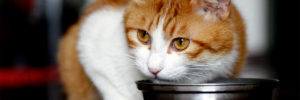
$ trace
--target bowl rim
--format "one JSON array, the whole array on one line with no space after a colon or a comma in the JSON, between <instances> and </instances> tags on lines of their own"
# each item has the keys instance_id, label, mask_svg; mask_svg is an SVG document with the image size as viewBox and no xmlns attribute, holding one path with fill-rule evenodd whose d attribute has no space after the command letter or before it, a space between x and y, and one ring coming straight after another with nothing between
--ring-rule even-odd
<instances>
[{"instance_id":1,"label":"bowl rim","mask_svg":"<svg viewBox=\"0 0 300 100\"><path fill-rule=\"evenodd\" d=\"M218 83L207 83L191 84L179 84L181 83L177 84L163 83L154 83L149 80L140 80L142 81L137 81L136 84L142 84L156 86L235 86L244 85L242 86L247 85L259 85L259 83L220 83L222 82ZM228 79L233 79L248 80L253 80L268 81L268 82L276 84L280 82L279 81L278 79L272 79L256 78L225 78Z\"/></svg>"},{"instance_id":2,"label":"bowl rim","mask_svg":"<svg viewBox=\"0 0 300 100\"><path fill-rule=\"evenodd\" d=\"M278 85L279 81L280 80L274 79L268 79L248 78L230 78L228 79L224 79L227 80L229 82L228 80L236 80L240 81L244 80L253 81L258 81L255 83L221 83L212 83L192 84L172 84L162 83L156 84L158 83L152 83L151 81L147 80L138 81L136 82L138 89L145 92L145 91L168 92L176 92L178 93L191 92L195 93L196 92L210 93L227 92L241 92L252 91L256 89L267 90L272 90Z\"/></svg>"}]
</instances>

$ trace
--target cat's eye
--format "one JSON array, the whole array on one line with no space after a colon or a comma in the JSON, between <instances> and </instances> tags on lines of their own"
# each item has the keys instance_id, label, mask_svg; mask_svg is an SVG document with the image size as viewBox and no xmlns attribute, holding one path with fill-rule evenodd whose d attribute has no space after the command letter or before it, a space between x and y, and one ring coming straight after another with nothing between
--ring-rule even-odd
<instances>
[{"instance_id":1,"label":"cat's eye","mask_svg":"<svg viewBox=\"0 0 300 100\"><path fill-rule=\"evenodd\" d=\"M140 41L146 44L148 44L150 40L150 36L147 31L142 30L138 30L137 32L137 36Z\"/></svg>"},{"instance_id":2,"label":"cat's eye","mask_svg":"<svg viewBox=\"0 0 300 100\"><path fill-rule=\"evenodd\" d=\"M181 38L177 38L173 40L173 48L177 49L175 50L181 51L185 49L189 46L190 42L188 39Z\"/></svg>"}]
</instances>

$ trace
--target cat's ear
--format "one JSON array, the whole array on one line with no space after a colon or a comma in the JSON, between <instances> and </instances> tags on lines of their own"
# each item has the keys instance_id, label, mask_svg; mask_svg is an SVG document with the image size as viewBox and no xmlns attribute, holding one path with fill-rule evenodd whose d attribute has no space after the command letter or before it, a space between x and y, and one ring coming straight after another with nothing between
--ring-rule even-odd
<instances>
[{"instance_id":1,"label":"cat's ear","mask_svg":"<svg viewBox=\"0 0 300 100\"><path fill-rule=\"evenodd\" d=\"M200 13L205 13L212 14L216 16L220 19L224 20L225 19L229 16L230 12L231 4L231 0L191 0L191 4L195 6L199 14Z\"/></svg>"}]
</instances>

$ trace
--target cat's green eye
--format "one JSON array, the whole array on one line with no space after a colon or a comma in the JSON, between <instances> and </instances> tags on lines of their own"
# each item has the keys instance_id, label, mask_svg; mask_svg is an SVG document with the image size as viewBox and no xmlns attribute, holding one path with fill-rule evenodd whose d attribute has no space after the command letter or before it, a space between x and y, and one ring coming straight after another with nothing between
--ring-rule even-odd
<instances>
[{"instance_id":1,"label":"cat's green eye","mask_svg":"<svg viewBox=\"0 0 300 100\"><path fill-rule=\"evenodd\" d=\"M185 49L189 46L190 42L188 39L181 38L177 38L173 40L173 48L177 49L175 50L181 51Z\"/></svg>"},{"instance_id":2,"label":"cat's green eye","mask_svg":"<svg viewBox=\"0 0 300 100\"><path fill-rule=\"evenodd\" d=\"M137 36L140 41L146 44L148 44L150 40L150 36L147 31L141 30L137 30Z\"/></svg>"}]
</instances>

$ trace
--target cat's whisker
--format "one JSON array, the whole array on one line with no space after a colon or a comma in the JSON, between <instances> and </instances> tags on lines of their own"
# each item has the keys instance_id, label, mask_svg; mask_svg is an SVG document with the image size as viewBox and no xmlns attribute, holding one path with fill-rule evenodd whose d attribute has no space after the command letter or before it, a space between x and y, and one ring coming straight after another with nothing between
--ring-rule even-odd
<instances>
[{"instance_id":1,"label":"cat's whisker","mask_svg":"<svg viewBox=\"0 0 300 100\"><path fill-rule=\"evenodd\" d=\"M214 68L208 67L201 67L197 66L199 67L185 67L188 69L212 69Z\"/></svg>"},{"instance_id":2,"label":"cat's whisker","mask_svg":"<svg viewBox=\"0 0 300 100\"><path fill-rule=\"evenodd\" d=\"M202 69L202 70L206 69L210 70L211 69L216 69L216 67L214 66L198 66L192 65L188 65L187 68L190 69Z\"/></svg>"},{"instance_id":3,"label":"cat's whisker","mask_svg":"<svg viewBox=\"0 0 300 100\"><path fill-rule=\"evenodd\" d=\"M212 69L212 67L206 67L196 66L198 67L194 66L188 66L185 68L192 69Z\"/></svg>"},{"instance_id":4,"label":"cat's whisker","mask_svg":"<svg viewBox=\"0 0 300 100\"><path fill-rule=\"evenodd\" d=\"M204 77L203 74L197 74L187 73L183 75L195 76L200 77Z\"/></svg>"},{"instance_id":5,"label":"cat's whisker","mask_svg":"<svg viewBox=\"0 0 300 100\"><path fill-rule=\"evenodd\" d=\"M180 71L175 72L177 73L173 73L169 76L172 77L173 77L179 74L180 73L182 72ZM173 70L179 70L184 68L182 67L178 67L175 69Z\"/></svg>"},{"instance_id":6,"label":"cat's whisker","mask_svg":"<svg viewBox=\"0 0 300 100\"><path fill-rule=\"evenodd\" d=\"M195 70L206 70L215 69L212 67L208 67L194 66L187 66L186 69Z\"/></svg>"},{"instance_id":7,"label":"cat's whisker","mask_svg":"<svg viewBox=\"0 0 300 100\"><path fill-rule=\"evenodd\" d=\"M189 69L187 70L191 70L204 71L212 71L214 69Z\"/></svg>"},{"instance_id":8,"label":"cat's whisker","mask_svg":"<svg viewBox=\"0 0 300 100\"><path fill-rule=\"evenodd\" d=\"M179 75L177 74L181 72L177 72L175 73L169 74L169 77L173 77L177 75Z\"/></svg>"},{"instance_id":9,"label":"cat's whisker","mask_svg":"<svg viewBox=\"0 0 300 100\"><path fill-rule=\"evenodd\" d=\"M187 79L191 81L193 81L190 77L184 76L183 78Z\"/></svg>"},{"instance_id":10,"label":"cat's whisker","mask_svg":"<svg viewBox=\"0 0 300 100\"><path fill-rule=\"evenodd\" d=\"M211 70L215 68L187 68L185 69L192 70Z\"/></svg>"},{"instance_id":11,"label":"cat's whisker","mask_svg":"<svg viewBox=\"0 0 300 100\"><path fill-rule=\"evenodd\" d=\"M205 75L201 74L184 74L186 78L187 77L199 79L197 78L205 78Z\"/></svg>"},{"instance_id":12,"label":"cat's whisker","mask_svg":"<svg viewBox=\"0 0 300 100\"><path fill-rule=\"evenodd\" d=\"M213 66L218 66L222 64L188 64L188 66L202 66L206 67Z\"/></svg>"}]
</instances>

